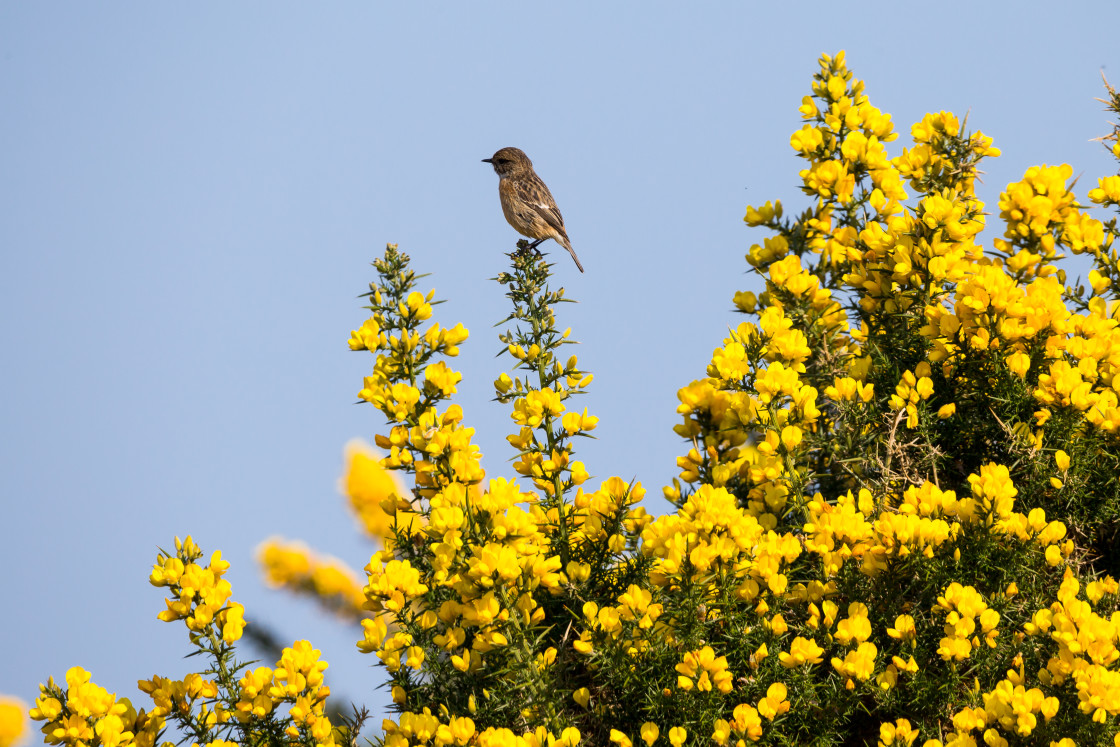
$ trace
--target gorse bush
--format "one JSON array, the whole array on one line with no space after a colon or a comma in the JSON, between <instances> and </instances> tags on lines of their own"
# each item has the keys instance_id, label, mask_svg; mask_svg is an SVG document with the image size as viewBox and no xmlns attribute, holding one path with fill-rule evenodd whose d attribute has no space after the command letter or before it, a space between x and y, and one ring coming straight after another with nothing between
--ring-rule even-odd
<instances>
[{"instance_id":1,"label":"gorse bush","mask_svg":"<svg viewBox=\"0 0 1120 747\"><path fill-rule=\"evenodd\" d=\"M986 214L973 189L983 159L999 155L988 136L966 132L952 113L929 114L911 128L913 144L891 159L884 145L898 138L890 117L874 107L840 55L823 57L791 144L807 164L799 175L811 206L793 218L777 202L747 209L746 222L769 233L746 257L765 290L736 294L735 305L750 318L729 332L700 378L679 391L680 475L664 492L675 512L655 518L642 508L643 486L613 477L595 485L573 448L598 422L574 403L593 379L565 349L573 338L556 320L565 293L550 289L549 264L529 251L513 253L510 271L497 277L513 307L500 338L512 367L495 381L496 401L511 409L516 479L487 477L463 410L450 402L461 376L447 365L468 333L433 322L434 295L420 293L409 258L391 245L375 264L368 319L351 337L350 347L377 356L359 395L388 419L376 442L384 456L353 451L345 489L370 535L383 542L361 578L297 545L270 543L261 554L271 581L313 594L361 623L360 649L380 660L394 703L377 741L389 747L645 745L1120 745L1120 541L1120 264L1112 244L1118 225L1092 219L1072 193L1070 166L1032 168L999 197L1003 235L986 250L978 242ZM327 717L324 663L306 640L286 649L276 667L246 667L233 657L244 623L217 556L204 568L190 539L160 557L151 581L171 591L163 620L183 620L210 667L181 681L144 680L155 706L139 713L71 669L65 688L49 682L32 712L51 743L152 744L167 725L199 744L330 744L352 742L357 724ZM1066 253L1087 255L1089 288L1069 284L1060 263ZM1120 176L1107 176L1087 196L1100 206L1120 207ZM1111 110L1120 114L1120 97L1109 88ZM1104 142L1120 158L1115 130Z\"/></svg>"}]
</instances>

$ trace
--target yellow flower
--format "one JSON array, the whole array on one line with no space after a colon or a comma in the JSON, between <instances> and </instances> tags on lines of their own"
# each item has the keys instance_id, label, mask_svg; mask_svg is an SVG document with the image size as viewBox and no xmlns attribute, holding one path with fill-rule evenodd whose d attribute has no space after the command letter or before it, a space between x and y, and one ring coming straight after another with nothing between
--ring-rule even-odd
<instances>
[{"instance_id":1,"label":"yellow flower","mask_svg":"<svg viewBox=\"0 0 1120 747\"><path fill-rule=\"evenodd\" d=\"M916 636L916 631L914 618L908 615L899 615L896 619L894 627L887 630L889 636L895 639L913 641Z\"/></svg>"},{"instance_id":2,"label":"yellow flower","mask_svg":"<svg viewBox=\"0 0 1120 747\"><path fill-rule=\"evenodd\" d=\"M737 733L745 736L753 741L758 741L762 735L761 717L757 709L745 702L735 707L733 711L733 719L731 725Z\"/></svg>"},{"instance_id":3,"label":"yellow flower","mask_svg":"<svg viewBox=\"0 0 1120 747\"><path fill-rule=\"evenodd\" d=\"M778 682L770 685L767 691L766 697L760 700L757 709L759 714L771 721L778 716L789 711L791 704L786 700L787 692L786 686L782 683Z\"/></svg>"},{"instance_id":4,"label":"yellow flower","mask_svg":"<svg viewBox=\"0 0 1120 747\"><path fill-rule=\"evenodd\" d=\"M679 726L670 728L669 733L669 739L673 747L681 747L684 743L687 737L687 730L684 728Z\"/></svg>"},{"instance_id":5,"label":"yellow flower","mask_svg":"<svg viewBox=\"0 0 1120 747\"><path fill-rule=\"evenodd\" d=\"M798 636L792 641L789 653L783 652L779 654L780 663L785 667L791 669L807 664L816 664L821 663L824 650L817 645L815 641Z\"/></svg>"},{"instance_id":6,"label":"yellow flower","mask_svg":"<svg viewBox=\"0 0 1120 747\"><path fill-rule=\"evenodd\" d=\"M1092 202L1103 205L1116 204L1120 204L1120 176L1113 175L1099 178L1097 188L1093 189L1088 192L1088 197ZM1117 148L1120 148L1120 142L1117 142Z\"/></svg>"},{"instance_id":7,"label":"yellow flower","mask_svg":"<svg viewBox=\"0 0 1120 747\"><path fill-rule=\"evenodd\" d=\"M562 425L567 433L572 436L578 433L591 431L597 426L598 418L593 416L589 416L585 407L582 414L573 411L565 414L562 419Z\"/></svg>"},{"instance_id":8,"label":"yellow flower","mask_svg":"<svg viewBox=\"0 0 1120 747\"><path fill-rule=\"evenodd\" d=\"M871 635L871 626L868 617L868 607L861 603L855 602L849 605L848 612L849 616L840 622L837 627L836 638L840 643L847 644L853 641L858 642L866 641Z\"/></svg>"},{"instance_id":9,"label":"yellow flower","mask_svg":"<svg viewBox=\"0 0 1120 747\"><path fill-rule=\"evenodd\" d=\"M456 717L451 719L448 725L448 730L452 740L457 744L464 745L468 743L474 735L476 731L476 726L472 719L468 717Z\"/></svg>"},{"instance_id":10,"label":"yellow flower","mask_svg":"<svg viewBox=\"0 0 1120 747\"><path fill-rule=\"evenodd\" d=\"M385 469L377 452L363 441L356 439L349 442L344 449L346 471L340 483L340 487L369 534L385 543L392 537L393 517L397 510L407 507L411 493L406 489L397 472Z\"/></svg>"},{"instance_id":11,"label":"yellow flower","mask_svg":"<svg viewBox=\"0 0 1120 747\"><path fill-rule=\"evenodd\" d=\"M874 671L875 658L877 654L877 648L873 643L865 642L859 645L857 649L849 652L843 660L835 657L831 659L832 666L842 675L860 680L868 680Z\"/></svg>"},{"instance_id":12,"label":"yellow flower","mask_svg":"<svg viewBox=\"0 0 1120 747\"><path fill-rule=\"evenodd\" d=\"M422 321L429 319L432 313L432 307L424 295L416 291L412 291L409 295L406 300L402 302L398 310L401 316L405 318L411 318ZM429 298L434 294L430 293Z\"/></svg>"},{"instance_id":13,"label":"yellow flower","mask_svg":"<svg viewBox=\"0 0 1120 747\"><path fill-rule=\"evenodd\" d=\"M855 178L844 163L830 160L816 162L811 168L799 172L805 188L823 198L827 199L835 196L840 203L847 203L852 199L855 183Z\"/></svg>"},{"instance_id":14,"label":"yellow flower","mask_svg":"<svg viewBox=\"0 0 1120 747\"><path fill-rule=\"evenodd\" d=\"M223 642L230 644L240 640L242 634L246 623L244 616L244 606L239 603L234 603L230 605L221 613L220 618Z\"/></svg>"},{"instance_id":15,"label":"yellow flower","mask_svg":"<svg viewBox=\"0 0 1120 747\"><path fill-rule=\"evenodd\" d=\"M351 332L351 336L348 344L351 350L357 351L362 350L376 350L379 346L379 341L381 333L380 325L375 317L371 317L365 321L359 329Z\"/></svg>"},{"instance_id":16,"label":"yellow flower","mask_svg":"<svg viewBox=\"0 0 1120 747\"><path fill-rule=\"evenodd\" d=\"M579 730L574 727L568 727L561 732L560 739L555 742L555 747L574 747L580 743L582 736Z\"/></svg>"},{"instance_id":17,"label":"yellow flower","mask_svg":"<svg viewBox=\"0 0 1120 747\"><path fill-rule=\"evenodd\" d=\"M803 433L801 429L793 425L786 425L781 432L781 441L783 445L787 450L791 451L797 447L802 441Z\"/></svg>"},{"instance_id":18,"label":"yellow flower","mask_svg":"<svg viewBox=\"0 0 1120 747\"><path fill-rule=\"evenodd\" d=\"M881 725L880 730L879 747L890 747L894 745L911 745L918 736L919 730L912 728L910 722L905 719L900 719L893 723L886 722Z\"/></svg>"},{"instance_id":19,"label":"yellow flower","mask_svg":"<svg viewBox=\"0 0 1120 747\"><path fill-rule=\"evenodd\" d=\"M619 745L619 747L632 747L632 742L623 732L612 728L610 731L610 741Z\"/></svg>"},{"instance_id":20,"label":"yellow flower","mask_svg":"<svg viewBox=\"0 0 1120 747\"><path fill-rule=\"evenodd\" d=\"M753 313L757 310L758 300L756 294L748 291L740 291L735 293L733 301L737 309L745 313Z\"/></svg>"},{"instance_id":21,"label":"yellow flower","mask_svg":"<svg viewBox=\"0 0 1120 747\"><path fill-rule=\"evenodd\" d=\"M563 412L565 408L562 403L560 393L552 389L534 390L527 393L525 397L519 398L515 401L514 411L510 416L520 425L527 425L533 428L540 426L545 417L557 416Z\"/></svg>"},{"instance_id":22,"label":"yellow flower","mask_svg":"<svg viewBox=\"0 0 1120 747\"><path fill-rule=\"evenodd\" d=\"M766 643L762 643L749 658L749 662L752 670L757 670L762 661L768 657L769 653Z\"/></svg>"},{"instance_id":23,"label":"yellow flower","mask_svg":"<svg viewBox=\"0 0 1120 747\"><path fill-rule=\"evenodd\" d=\"M781 218L783 213L781 202L777 201L773 204L768 201L763 207L759 208L748 206L744 220L748 225L755 226L761 225L767 223L775 218Z\"/></svg>"},{"instance_id":24,"label":"yellow flower","mask_svg":"<svg viewBox=\"0 0 1120 747\"><path fill-rule=\"evenodd\" d=\"M655 723L649 722L644 722L640 728L640 734L642 739L648 747L651 747L657 740L659 736L659 728Z\"/></svg>"},{"instance_id":25,"label":"yellow flower","mask_svg":"<svg viewBox=\"0 0 1120 747\"><path fill-rule=\"evenodd\" d=\"M713 726L713 732L711 737L714 742L719 745L726 745L730 737L730 732L731 728L729 723L723 719L715 719Z\"/></svg>"},{"instance_id":26,"label":"yellow flower","mask_svg":"<svg viewBox=\"0 0 1120 747\"><path fill-rule=\"evenodd\" d=\"M437 392L442 398L447 398L456 393L457 385L462 378L461 374L448 368L443 360L429 365L424 369L424 376L427 390Z\"/></svg>"},{"instance_id":27,"label":"yellow flower","mask_svg":"<svg viewBox=\"0 0 1120 747\"><path fill-rule=\"evenodd\" d=\"M1025 379L1030 367L1030 357L1026 354L1021 352L1017 352L1010 355L1006 358L1006 362L1009 368L1018 376L1022 379Z\"/></svg>"},{"instance_id":28,"label":"yellow flower","mask_svg":"<svg viewBox=\"0 0 1120 747\"><path fill-rule=\"evenodd\" d=\"M693 686L693 679L696 679L696 687L700 692L710 691L714 687L724 694L731 692L733 679L728 667L726 656L716 657L713 648L705 645L702 649L686 653L681 663L676 666L676 671L681 674L678 678L678 687L684 690L691 690Z\"/></svg>"},{"instance_id":29,"label":"yellow flower","mask_svg":"<svg viewBox=\"0 0 1120 747\"><path fill-rule=\"evenodd\" d=\"M809 155L824 145L824 136L820 128L806 125L794 132L790 140L791 147L803 155ZM762 222L751 222L751 214L748 210L747 221L749 225L758 225Z\"/></svg>"},{"instance_id":30,"label":"yellow flower","mask_svg":"<svg viewBox=\"0 0 1120 747\"><path fill-rule=\"evenodd\" d=\"M24 742L28 736L27 719L26 715L28 711L27 704L11 696L0 695L0 747L13 747Z\"/></svg>"}]
</instances>

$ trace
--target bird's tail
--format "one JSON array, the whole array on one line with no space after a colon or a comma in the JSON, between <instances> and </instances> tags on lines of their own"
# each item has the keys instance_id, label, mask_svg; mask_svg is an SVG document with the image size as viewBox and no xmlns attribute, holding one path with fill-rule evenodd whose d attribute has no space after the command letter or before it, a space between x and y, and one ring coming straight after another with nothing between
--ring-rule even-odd
<instances>
[{"instance_id":1,"label":"bird's tail","mask_svg":"<svg viewBox=\"0 0 1120 747\"><path fill-rule=\"evenodd\" d=\"M569 241L564 236L565 240L560 243L565 247L572 257L577 267L581 273L585 272L583 267Z\"/></svg>"}]
</instances>

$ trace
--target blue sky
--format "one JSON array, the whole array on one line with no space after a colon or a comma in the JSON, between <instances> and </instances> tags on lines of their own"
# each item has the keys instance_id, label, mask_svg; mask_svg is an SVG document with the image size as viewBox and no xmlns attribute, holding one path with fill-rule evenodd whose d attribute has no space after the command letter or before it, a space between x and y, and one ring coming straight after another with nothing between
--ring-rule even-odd
<instances>
[{"instance_id":1,"label":"blue sky","mask_svg":"<svg viewBox=\"0 0 1120 747\"><path fill-rule=\"evenodd\" d=\"M1003 157L989 161L980 194L995 215L999 191L1034 164L1072 163L1080 196L1117 167L1094 138L1108 132L1100 71L1120 83L1115 3L1008 3L673 3L471 4L293 3L5 3L0 6L0 338L5 397L0 401L1 615L0 691L32 700L38 683L80 664L109 689L137 699L136 679L187 672L184 628L156 621L162 596L145 581L157 548L186 533L230 559L234 597L287 641L306 637L324 652L334 694L381 710L386 700L374 662L354 649L358 633L261 584L252 549L270 534L299 538L360 568L371 554L336 491L345 441L373 437L384 423L370 407L352 404L373 359L347 351L346 339L365 317L358 299L386 242L398 242L447 303L436 308L442 323L472 330L457 366L465 373L459 397L491 476L510 475L509 414L491 401L493 380L509 367L492 328L508 311L495 277L517 238L500 215L495 174L479 161L505 145L525 149L555 195L587 274L551 243L557 282L578 302L559 310L596 382L583 402L602 424L579 454L597 480L614 475L642 480L654 498L676 472L675 391L703 373L712 350L738 318L731 311L734 291L756 288L742 256L764 236L742 225L745 206L780 197L792 211L808 204L797 188L798 161L787 144L820 54L846 49L850 66L902 134L889 152L900 153L912 124L928 111L952 110L995 139Z\"/></svg>"}]
</instances>

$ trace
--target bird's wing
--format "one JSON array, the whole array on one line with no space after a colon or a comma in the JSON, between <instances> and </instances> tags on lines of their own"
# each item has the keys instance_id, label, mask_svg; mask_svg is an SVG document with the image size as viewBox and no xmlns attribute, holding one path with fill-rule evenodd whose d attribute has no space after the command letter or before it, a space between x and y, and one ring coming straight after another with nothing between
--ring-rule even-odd
<instances>
[{"instance_id":1,"label":"bird's wing","mask_svg":"<svg viewBox=\"0 0 1120 747\"><path fill-rule=\"evenodd\" d=\"M530 206L554 229L562 235L566 235L563 218L550 192L545 184L539 178L517 184L518 195L523 203Z\"/></svg>"}]
</instances>

